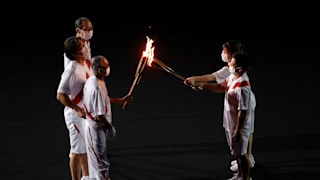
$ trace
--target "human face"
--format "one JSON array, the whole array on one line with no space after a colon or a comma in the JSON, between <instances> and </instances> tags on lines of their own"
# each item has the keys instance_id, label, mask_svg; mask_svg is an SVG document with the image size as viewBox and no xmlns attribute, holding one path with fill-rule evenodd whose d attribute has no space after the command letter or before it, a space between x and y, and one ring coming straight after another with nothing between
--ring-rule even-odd
<instances>
[{"instance_id":1,"label":"human face","mask_svg":"<svg viewBox=\"0 0 320 180\"><path fill-rule=\"evenodd\" d=\"M231 58L231 60L229 64L228 63L229 67L229 70L231 74L236 74L240 72L241 71L241 67L238 67L236 63L236 59L235 58Z\"/></svg>"},{"instance_id":2,"label":"human face","mask_svg":"<svg viewBox=\"0 0 320 180\"><path fill-rule=\"evenodd\" d=\"M79 37L80 37L85 40L90 40L92 38L93 34L93 27L91 22L89 21L83 21L82 23L82 27L81 29L79 28L76 29L77 35Z\"/></svg>"},{"instance_id":3,"label":"human face","mask_svg":"<svg viewBox=\"0 0 320 180\"><path fill-rule=\"evenodd\" d=\"M228 63L228 56L226 52L224 51L222 51L221 56L222 61L226 63Z\"/></svg>"},{"instance_id":4,"label":"human face","mask_svg":"<svg viewBox=\"0 0 320 180\"><path fill-rule=\"evenodd\" d=\"M87 47L86 49L85 44L83 40L79 38L77 41L78 50L77 51L75 55L76 58L79 59L83 59L87 57L84 57L88 54L87 52Z\"/></svg>"},{"instance_id":5,"label":"human face","mask_svg":"<svg viewBox=\"0 0 320 180\"><path fill-rule=\"evenodd\" d=\"M224 48L222 51L221 55L223 63L224 62L230 63L229 62L231 61L232 55L230 51L228 49Z\"/></svg>"}]
</instances>

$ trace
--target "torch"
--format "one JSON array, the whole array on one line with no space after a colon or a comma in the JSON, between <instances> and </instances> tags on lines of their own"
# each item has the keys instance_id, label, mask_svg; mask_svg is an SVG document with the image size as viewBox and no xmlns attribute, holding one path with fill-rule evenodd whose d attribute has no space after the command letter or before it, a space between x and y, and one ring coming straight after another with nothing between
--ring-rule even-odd
<instances>
[{"instance_id":1,"label":"torch","mask_svg":"<svg viewBox=\"0 0 320 180\"><path fill-rule=\"evenodd\" d=\"M184 78L183 76L179 74L171 68L164 63L158 59L156 58L154 58L150 61L149 59L148 64L150 66L152 66L153 62L154 63L159 66L163 70L177 78L183 81L185 80L185 76Z\"/></svg>"},{"instance_id":2,"label":"torch","mask_svg":"<svg viewBox=\"0 0 320 180\"><path fill-rule=\"evenodd\" d=\"M131 96L132 96L135 89L135 88L139 82L143 73L145 66L148 61L151 61L148 59L153 59L154 52L154 48L152 45L152 43L155 41L146 36L147 39L146 48L143 52L136 69L135 77L130 88L128 95ZM123 105L122 108L122 109L126 109L127 105L128 105L128 101L126 100Z\"/></svg>"},{"instance_id":3,"label":"torch","mask_svg":"<svg viewBox=\"0 0 320 180\"><path fill-rule=\"evenodd\" d=\"M185 77L181 75L171 68L164 63L160 60L156 58L151 58L153 59L149 59L147 64L149 65L147 66L152 66L153 62L154 63L160 67L161 69L177 78L183 81L183 83L186 79ZM186 84L186 85L191 87L192 89L196 90L200 90L202 89L194 84Z\"/></svg>"},{"instance_id":4,"label":"torch","mask_svg":"<svg viewBox=\"0 0 320 180\"><path fill-rule=\"evenodd\" d=\"M128 95L131 96L132 96L133 93L135 88L139 82L143 73L146 64L151 67L153 63L154 64L155 64L159 67L166 72L183 81L185 81L185 77L179 74L160 60L156 58L154 58L154 48L151 44L155 41L146 36L147 40L146 49L144 50L142 55L137 66L134 80L130 88ZM195 90L197 90L200 88L198 87L197 87L193 84L187 84ZM121 108L124 109L127 107L128 101L126 100Z\"/></svg>"}]
</instances>

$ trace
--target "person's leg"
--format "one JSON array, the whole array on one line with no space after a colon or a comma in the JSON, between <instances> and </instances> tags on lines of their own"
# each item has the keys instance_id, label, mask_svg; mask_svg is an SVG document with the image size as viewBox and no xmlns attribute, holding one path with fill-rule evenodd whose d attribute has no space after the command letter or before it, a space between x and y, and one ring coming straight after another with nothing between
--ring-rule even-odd
<instances>
[{"instance_id":1,"label":"person's leg","mask_svg":"<svg viewBox=\"0 0 320 180\"><path fill-rule=\"evenodd\" d=\"M240 177L241 177L245 180L249 180L250 178L250 162L247 154L243 155L242 154L239 158L238 166Z\"/></svg>"},{"instance_id":2,"label":"person's leg","mask_svg":"<svg viewBox=\"0 0 320 180\"><path fill-rule=\"evenodd\" d=\"M94 179L96 178L96 174L94 164L96 159L95 152L94 154L92 143L93 143L93 139L96 139L95 126L96 122L95 122L91 120L86 120L84 124L84 132L86 145L87 149L86 158L87 163L87 167L89 179Z\"/></svg>"},{"instance_id":3,"label":"person's leg","mask_svg":"<svg viewBox=\"0 0 320 180\"><path fill-rule=\"evenodd\" d=\"M249 134L248 143L248 148L247 152L248 156L250 154L252 154L252 149L253 135L252 133Z\"/></svg>"},{"instance_id":4,"label":"person's leg","mask_svg":"<svg viewBox=\"0 0 320 180\"><path fill-rule=\"evenodd\" d=\"M89 178L88 160L87 153L87 146L85 137L86 135L85 129L86 127L86 121L88 121L84 119L80 119L76 124L78 128L78 134L77 139L78 137L77 144L78 148L76 149L78 155L79 153L79 162L81 169L81 180L87 180L85 179Z\"/></svg>"},{"instance_id":5,"label":"person's leg","mask_svg":"<svg viewBox=\"0 0 320 180\"><path fill-rule=\"evenodd\" d=\"M70 169L72 180L80 180L81 176L81 171L80 158L79 154L77 154L71 153L70 158L69 164L70 168Z\"/></svg>"},{"instance_id":6,"label":"person's leg","mask_svg":"<svg viewBox=\"0 0 320 180\"><path fill-rule=\"evenodd\" d=\"M247 154L250 164L249 164L250 166L248 167L252 168L254 167L255 161L255 160L252 153L253 136L253 135L254 134L250 133L248 139L248 147ZM238 169L238 165L236 160L235 160L231 161L231 163L230 170L236 172Z\"/></svg>"},{"instance_id":7,"label":"person's leg","mask_svg":"<svg viewBox=\"0 0 320 180\"><path fill-rule=\"evenodd\" d=\"M86 146L84 134L83 120L78 118L75 118L70 121L67 122L67 126L69 131L70 145L71 149L70 150L70 163L69 163L72 179L73 180L80 180L82 175L83 176L89 176L88 164L87 161Z\"/></svg>"},{"instance_id":8,"label":"person's leg","mask_svg":"<svg viewBox=\"0 0 320 180\"><path fill-rule=\"evenodd\" d=\"M109 162L107 158L107 139L106 130L103 126L99 126L96 121L87 121L86 132L85 130L86 140L87 146L89 150L87 152L88 163L89 173L90 179L108 179L107 177L109 173Z\"/></svg>"},{"instance_id":9,"label":"person's leg","mask_svg":"<svg viewBox=\"0 0 320 180\"><path fill-rule=\"evenodd\" d=\"M81 154L81 164L80 162L81 166L82 176L86 176L85 177L89 176L88 162L87 153L83 154Z\"/></svg>"},{"instance_id":10,"label":"person's leg","mask_svg":"<svg viewBox=\"0 0 320 180\"><path fill-rule=\"evenodd\" d=\"M234 143L232 138L232 134L230 132L226 131L225 132L228 146L230 150L230 152L234 159L232 162L232 163L237 165L237 160L238 160L236 155L235 154ZM235 172L232 177L227 180L234 180L238 178L239 178L239 173L237 168L234 172Z\"/></svg>"},{"instance_id":11,"label":"person's leg","mask_svg":"<svg viewBox=\"0 0 320 180\"><path fill-rule=\"evenodd\" d=\"M248 141L248 150L247 154L249 159L250 164L250 168L253 168L255 163L255 161L254 157L252 153L253 139L253 133L250 133Z\"/></svg>"}]
</instances>

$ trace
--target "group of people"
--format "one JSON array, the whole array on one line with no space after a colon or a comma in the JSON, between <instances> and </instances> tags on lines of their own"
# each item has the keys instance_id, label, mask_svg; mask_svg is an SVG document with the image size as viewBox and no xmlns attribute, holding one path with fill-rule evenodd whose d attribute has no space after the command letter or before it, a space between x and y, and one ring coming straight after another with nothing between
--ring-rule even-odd
<instances>
[{"instance_id":1,"label":"group of people","mask_svg":"<svg viewBox=\"0 0 320 180\"><path fill-rule=\"evenodd\" d=\"M112 123L112 117L111 104L122 104L130 101L130 96L127 95L121 98L113 98L109 97L107 85L105 79L110 73L110 65L106 57L102 55L96 55L91 58L91 50L89 41L93 35L93 28L91 20L86 17L80 17L75 22L75 27L76 35L68 37L64 42L64 70L61 76L57 91L57 100L65 106L64 111L64 115L66 126L69 132L70 148L70 159L69 164L72 180L86 180L90 179L101 180L109 180L109 168L110 164L107 155L107 143L116 137L116 130Z\"/></svg>"},{"instance_id":2,"label":"group of people","mask_svg":"<svg viewBox=\"0 0 320 180\"><path fill-rule=\"evenodd\" d=\"M65 106L64 111L64 115L66 126L69 132L70 150L70 159L69 164L72 180L84 180L89 179L102 180L110 180L109 175L109 171L110 163L107 156L107 146L109 141L113 140L116 136L116 129L113 125L111 108L113 104L117 104L122 105L132 100L132 95L126 95L120 98L113 98L109 97L107 84L105 79L110 73L110 64L106 57L102 55L91 56L90 40L93 35L93 28L91 20L86 17L80 17L75 22L75 27L76 35L68 37L64 42L64 70L61 76L57 91L57 100ZM251 89L248 73L250 60L249 56L245 52L242 44L235 40L230 40L223 44L221 58L227 65L214 73L197 76L188 77L184 82L188 86L198 90L206 89L218 93L225 92L223 123L225 130L227 142L230 149L230 153L234 156L235 160L231 162L231 170L236 172L232 180L250 180L250 171L254 166L255 162L252 153L252 144L254 128L254 114L256 103L254 94Z\"/></svg>"},{"instance_id":3,"label":"group of people","mask_svg":"<svg viewBox=\"0 0 320 180\"><path fill-rule=\"evenodd\" d=\"M252 146L253 138L256 101L255 96L251 88L248 73L247 73L250 67L251 58L246 53L243 44L236 40L231 40L222 44L221 60L227 64L220 69L212 73L198 76L192 76L185 79L184 83L197 90L207 89L216 93L225 93L223 119L223 126L225 130L226 138L231 154L234 156L235 160L232 161L230 169L236 172L230 180L250 180L250 170L254 167L255 161L252 152Z\"/></svg>"}]
</instances>

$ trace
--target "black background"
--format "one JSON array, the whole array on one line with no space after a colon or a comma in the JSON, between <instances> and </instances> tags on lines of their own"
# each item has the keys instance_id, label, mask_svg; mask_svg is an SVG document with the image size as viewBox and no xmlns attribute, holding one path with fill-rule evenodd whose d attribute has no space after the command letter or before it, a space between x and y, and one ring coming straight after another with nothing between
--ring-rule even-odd
<instances>
[{"instance_id":1,"label":"black background","mask_svg":"<svg viewBox=\"0 0 320 180\"><path fill-rule=\"evenodd\" d=\"M57 88L63 68L63 43L66 38L75 34L73 21L80 16L90 17L94 27L94 34L91 41L92 55L105 55L111 64L111 74L107 80L110 97L122 97L128 92L134 77L135 70L146 43L146 36L154 38L155 56L184 77L212 73L224 65L220 58L221 44L230 39L236 39L245 44L248 52L254 60L249 74L253 90L257 99L255 136L253 152L256 159L256 166L253 170L253 179L300 179L318 176L320 159L318 142L319 137L318 98L316 79L318 72L319 29L315 23L309 23L300 19L288 21L227 21L208 15L198 16L167 12L165 16L158 14L148 15L140 13L126 15L94 16L85 14L69 16L13 16L3 19L1 31L4 40L1 44L2 63L1 108L2 118L0 128L1 142L0 159L1 177L8 179L70 179L68 163L69 142L63 116L63 107L55 98ZM223 95L205 91L195 91L184 85L182 81L170 74L153 67L146 67L141 80L134 92L133 102L123 111L120 106L113 106L113 121L118 131L117 139L109 145L109 155L111 163L110 175L113 180L174 179L225 179L233 175L228 166L232 158L228 151L222 126Z\"/></svg>"}]
</instances>

